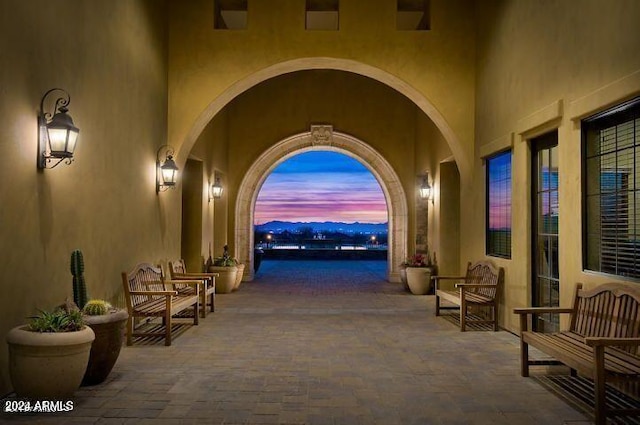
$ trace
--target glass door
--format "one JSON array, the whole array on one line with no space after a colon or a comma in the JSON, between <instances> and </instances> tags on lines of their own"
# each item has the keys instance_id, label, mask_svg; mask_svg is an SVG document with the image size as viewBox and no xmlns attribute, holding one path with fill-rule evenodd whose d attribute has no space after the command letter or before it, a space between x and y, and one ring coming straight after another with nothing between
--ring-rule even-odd
<instances>
[{"instance_id":1,"label":"glass door","mask_svg":"<svg viewBox=\"0 0 640 425\"><path fill-rule=\"evenodd\" d=\"M532 154L532 231L533 254L532 263L532 294L533 306L546 307L559 306L559 249L558 226L559 211L558 188L558 149L557 130L531 140ZM554 332L559 330L559 316L555 314L543 314L538 316L533 325L534 329L541 332Z\"/></svg>"}]
</instances>

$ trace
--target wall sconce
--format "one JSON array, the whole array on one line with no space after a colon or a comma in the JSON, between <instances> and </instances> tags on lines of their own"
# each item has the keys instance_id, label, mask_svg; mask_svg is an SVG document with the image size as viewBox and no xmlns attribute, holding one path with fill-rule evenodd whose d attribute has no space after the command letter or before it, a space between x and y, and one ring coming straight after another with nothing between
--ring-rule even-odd
<instances>
[{"instance_id":1,"label":"wall sconce","mask_svg":"<svg viewBox=\"0 0 640 425\"><path fill-rule=\"evenodd\" d=\"M46 92L41 100L40 109L38 116L38 152L37 165L38 169L53 168L65 160L68 165L73 161L73 156L76 145L79 129L75 127L72 118L67 113L70 100L70 96L64 89L54 88ZM54 91L62 92L62 96L57 98L54 105L53 112L45 112L44 107L45 99Z\"/></svg>"},{"instance_id":2,"label":"wall sconce","mask_svg":"<svg viewBox=\"0 0 640 425\"><path fill-rule=\"evenodd\" d=\"M156 173L156 192L165 191L171 188L175 188L179 168L178 168L173 159L174 149L168 145L163 145L157 150Z\"/></svg>"},{"instance_id":3,"label":"wall sconce","mask_svg":"<svg viewBox=\"0 0 640 425\"><path fill-rule=\"evenodd\" d=\"M221 198L224 189L220 183L220 178L216 177L216 180L214 184L210 186L209 201L212 199L217 199Z\"/></svg>"},{"instance_id":4,"label":"wall sconce","mask_svg":"<svg viewBox=\"0 0 640 425\"><path fill-rule=\"evenodd\" d=\"M422 185L420 186L419 190L420 198L424 200L430 200L433 205L434 200L433 199L433 192L432 188L429 183L428 178L428 172L427 172L423 179Z\"/></svg>"}]
</instances>

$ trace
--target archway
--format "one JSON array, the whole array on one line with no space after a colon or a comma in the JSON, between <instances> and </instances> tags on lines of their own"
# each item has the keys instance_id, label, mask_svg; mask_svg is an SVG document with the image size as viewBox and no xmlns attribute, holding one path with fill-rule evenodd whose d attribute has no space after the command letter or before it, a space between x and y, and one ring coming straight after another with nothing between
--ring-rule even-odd
<instances>
[{"instance_id":1,"label":"archway","mask_svg":"<svg viewBox=\"0 0 640 425\"><path fill-rule=\"evenodd\" d=\"M367 167L379 182L387 203L388 213L388 231L387 280L392 281L399 281L399 267L406 255L407 242L408 210L406 196L398 176L384 157L364 142L352 136L338 132L333 132L330 125L312 126L310 131L292 136L273 145L254 162L245 175L238 191L235 214L235 256L247 264L247 279L253 279L254 213L257 196L264 181L277 165L292 156L310 150L330 150L339 152L355 158Z\"/></svg>"},{"instance_id":2,"label":"archway","mask_svg":"<svg viewBox=\"0 0 640 425\"><path fill-rule=\"evenodd\" d=\"M278 63L258 71L239 80L229 87L212 101L198 117L191 127L185 139L181 141L177 157L179 162L184 163L195 143L207 124L234 98L260 83L276 76L303 70L322 69L329 69L350 72L374 79L392 88L409 99L432 120L442 134L452 152L462 178L466 177L471 175L471 162L464 147L443 116L433 104L426 98L424 94L396 76L376 67L353 60L327 57L312 57L308 58L300 58Z\"/></svg>"}]
</instances>

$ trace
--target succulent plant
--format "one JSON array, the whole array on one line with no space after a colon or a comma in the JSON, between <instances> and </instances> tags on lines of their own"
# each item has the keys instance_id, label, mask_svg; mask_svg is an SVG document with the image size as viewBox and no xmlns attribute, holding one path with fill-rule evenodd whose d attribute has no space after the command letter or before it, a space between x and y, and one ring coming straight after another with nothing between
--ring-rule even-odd
<instances>
[{"instance_id":1,"label":"succulent plant","mask_svg":"<svg viewBox=\"0 0 640 425\"><path fill-rule=\"evenodd\" d=\"M83 274L84 270L84 264L82 252L79 250L74 250L71 254L70 269L73 276L73 291L74 301L80 310L83 308L87 301L87 295L85 279Z\"/></svg>"},{"instance_id":2,"label":"succulent plant","mask_svg":"<svg viewBox=\"0 0 640 425\"><path fill-rule=\"evenodd\" d=\"M84 307L82 311L85 314L89 316L94 316L107 314L111 308L111 305L107 302L103 300L96 299L92 299L87 302Z\"/></svg>"},{"instance_id":3,"label":"succulent plant","mask_svg":"<svg viewBox=\"0 0 640 425\"><path fill-rule=\"evenodd\" d=\"M58 308L50 312L48 311L40 311L39 315L31 317L31 320L29 324L29 330L36 332L46 333L71 332L80 330L84 327L84 323L81 312L77 310L71 310L69 311L63 308Z\"/></svg>"}]
</instances>

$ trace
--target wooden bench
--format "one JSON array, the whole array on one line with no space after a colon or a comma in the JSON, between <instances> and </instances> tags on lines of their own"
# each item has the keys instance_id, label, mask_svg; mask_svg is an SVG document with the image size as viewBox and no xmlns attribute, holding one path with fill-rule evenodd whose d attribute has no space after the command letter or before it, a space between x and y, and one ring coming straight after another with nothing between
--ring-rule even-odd
<instances>
[{"instance_id":1,"label":"wooden bench","mask_svg":"<svg viewBox=\"0 0 640 425\"><path fill-rule=\"evenodd\" d=\"M178 284L189 284L193 286L195 292L191 294L181 294L176 290L167 290L165 286L173 286L176 282L165 280L160 266L143 263L136 266L132 271L122 273L123 286L129 314L127 326L127 345L132 345L134 336L164 336L166 346L171 346L172 316L189 308L194 307L194 325L198 325L199 295L199 289L200 281L179 281ZM134 330L134 317L161 317L165 328L165 332L143 332Z\"/></svg>"},{"instance_id":2,"label":"wooden bench","mask_svg":"<svg viewBox=\"0 0 640 425\"><path fill-rule=\"evenodd\" d=\"M497 312L499 299L500 287L504 279L504 271L503 267L497 268L489 261L482 261L474 264L468 263L465 276L433 276L432 278L435 282L436 308L436 316L440 315L440 309L460 309L460 331L465 332L467 323L489 323L493 325L494 332L498 330L498 316ZM475 316L473 318L468 315L468 307L479 306L488 307L492 313L490 318ZM454 285L455 290L442 288L440 282L446 280L463 281ZM441 299L450 303L454 306L441 306Z\"/></svg>"},{"instance_id":3,"label":"wooden bench","mask_svg":"<svg viewBox=\"0 0 640 425\"><path fill-rule=\"evenodd\" d=\"M579 374L594 380L595 421L599 425L605 425L607 416L640 414L640 409L607 409L605 394L605 382L626 382L640 379L640 358L637 353L640 342L640 287L616 283L607 283L590 290L583 290L582 285L577 283L573 308L545 307L521 308L514 309L514 313L520 314L521 340L521 375L525 377L529 376L529 365L564 364L570 368L572 375ZM528 318L545 313L570 314L570 326L568 331L552 333L541 333L528 330ZM530 344L556 360L530 360L528 350Z\"/></svg>"},{"instance_id":4,"label":"wooden bench","mask_svg":"<svg viewBox=\"0 0 640 425\"><path fill-rule=\"evenodd\" d=\"M169 268L171 280L201 280L201 285L199 290L200 296L201 317L205 319L207 312L207 306L209 306L211 312L215 312L215 279L219 273L187 273L183 258L173 262L169 261ZM175 289L182 294L192 294L194 291L194 286L186 284L176 284Z\"/></svg>"}]
</instances>

